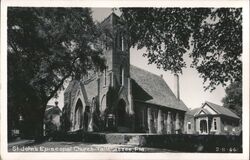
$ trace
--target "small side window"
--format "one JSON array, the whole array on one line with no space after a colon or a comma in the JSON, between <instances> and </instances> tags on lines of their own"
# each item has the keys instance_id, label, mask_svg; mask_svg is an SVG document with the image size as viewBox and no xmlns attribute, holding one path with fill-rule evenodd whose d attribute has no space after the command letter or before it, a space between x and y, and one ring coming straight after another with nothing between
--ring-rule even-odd
<instances>
[{"instance_id":1,"label":"small side window","mask_svg":"<svg viewBox=\"0 0 250 160\"><path fill-rule=\"evenodd\" d=\"M217 130L217 123L215 118L214 121L214 130Z\"/></svg>"},{"instance_id":2,"label":"small side window","mask_svg":"<svg viewBox=\"0 0 250 160\"><path fill-rule=\"evenodd\" d=\"M191 130L191 122L188 122L188 130Z\"/></svg>"}]
</instances>

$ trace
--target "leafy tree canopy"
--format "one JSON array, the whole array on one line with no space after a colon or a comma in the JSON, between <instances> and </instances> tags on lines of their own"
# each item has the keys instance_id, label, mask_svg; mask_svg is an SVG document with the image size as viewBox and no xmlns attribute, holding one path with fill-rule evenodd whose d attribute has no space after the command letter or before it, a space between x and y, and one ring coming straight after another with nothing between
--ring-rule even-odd
<instances>
[{"instance_id":1,"label":"leafy tree canopy","mask_svg":"<svg viewBox=\"0 0 250 160\"><path fill-rule=\"evenodd\" d=\"M99 35L91 16L91 10L87 8L22 8L12 7L8 9L8 84L8 93L9 107L23 106L21 110L25 113L27 117L40 117L41 120L48 101L53 97L57 95L57 91L63 88L63 84L66 79L72 77L79 78L90 69L96 66L102 67L103 61L101 57L101 50L95 48Z\"/></svg>"},{"instance_id":2,"label":"leafy tree canopy","mask_svg":"<svg viewBox=\"0 0 250 160\"><path fill-rule=\"evenodd\" d=\"M229 82L240 81L242 78L242 63L241 59L242 51L242 8L121 8L123 20L126 22L130 35L130 42L132 46L137 46L138 49L145 47L147 52L143 54L149 59L149 63L155 63L158 68L162 68L167 71L169 70L175 73L182 73L182 68L186 67L186 63L182 56L187 53L192 59L191 67L196 68L202 78L210 84L204 88L213 90L216 86L220 84L224 86Z\"/></svg>"},{"instance_id":3,"label":"leafy tree canopy","mask_svg":"<svg viewBox=\"0 0 250 160\"><path fill-rule=\"evenodd\" d=\"M223 106L228 108L233 111L240 117L242 117L242 82L235 82L231 84L226 88L225 92L226 90L226 96L222 99L223 105Z\"/></svg>"}]
</instances>

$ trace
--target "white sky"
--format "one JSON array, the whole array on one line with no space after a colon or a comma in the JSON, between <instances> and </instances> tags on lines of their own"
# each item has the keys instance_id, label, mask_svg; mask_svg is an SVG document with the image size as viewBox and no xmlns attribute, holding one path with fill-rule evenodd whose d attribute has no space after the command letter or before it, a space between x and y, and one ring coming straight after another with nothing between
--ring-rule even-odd
<instances>
[{"instance_id":1,"label":"white sky","mask_svg":"<svg viewBox=\"0 0 250 160\"><path fill-rule=\"evenodd\" d=\"M209 101L217 104L222 105L221 99L225 96L225 91L223 87L219 86L212 92L208 91L204 91L203 84L203 79L198 77L199 76L198 72L194 69L189 67L189 65L191 61L188 57L189 56L185 56L184 58L187 62L187 68L183 68L183 74L179 76L180 84L180 96L181 100L185 103L188 108L195 108L200 107L203 102L205 101ZM144 69L155 74L159 75L163 75L164 79L171 89L174 90L174 76L169 70L168 72L158 69L157 69L155 65L148 65L148 62L147 58L143 57L142 54L145 50L146 49L138 50L134 48L130 48L130 62L131 64ZM92 11L93 11L92 15L94 20L100 22L106 18L111 12L112 14L112 9L110 8L93 8ZM59 95L58 99L59 103L59 107L62 108L64 104L63 94L63 90ZM50 104L54 104L55 99L53 99L48 103ZM115 13L120 14L117 10Z\"/></svg>"}]
</instances>

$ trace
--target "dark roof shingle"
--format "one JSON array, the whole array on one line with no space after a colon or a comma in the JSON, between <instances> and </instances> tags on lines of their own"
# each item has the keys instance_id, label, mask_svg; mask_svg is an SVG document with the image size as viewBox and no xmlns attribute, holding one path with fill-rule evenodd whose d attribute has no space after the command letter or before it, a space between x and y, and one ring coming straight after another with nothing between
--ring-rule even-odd
<instances>
[{"instance_id":1,"label":"dark roof shingle","mask_svg":"<svg viewBox=\"0 0 250 160\"><path fill-rule=\"evenodd\" d=\"M188 109L184 103L180 100L178 100L174 94L164 80L164 79L159 76L139 68L132 65L130 65L130 74L132 81L132 91L133 97L135 100L144 101L148 103L150 103L175 109L185 111L189 110Z\"/></svg>"},{"instance_id":2,"label":"dark roof shingle","mask_svg":"<svg viewBox=\"0 0 250 160\"><path fill-rule=\"evenodd\" d=\"M207 104L219 114L220 114L231 117L239 119L239 117L233 112L227 108L224 107L207 101L204 103Z\"/></svg>"}]
</instances>

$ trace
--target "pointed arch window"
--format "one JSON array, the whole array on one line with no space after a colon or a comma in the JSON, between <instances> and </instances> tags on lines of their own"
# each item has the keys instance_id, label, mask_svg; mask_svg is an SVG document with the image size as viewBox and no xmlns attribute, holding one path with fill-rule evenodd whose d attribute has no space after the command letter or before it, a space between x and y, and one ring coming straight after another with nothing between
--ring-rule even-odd
<instances>
[{"instance_id":1,"label":"pointed arch window","mask_svg":"<svg viewBox=\"0 0 250 160\"><path fill-rule=\"evenodd\" d=\"M119 75L120 79L120 83L123 87L124 83L124 69L122 65L120 67L120 77Z\"/></svg>"},{"instance_id":2,"label":"pointed arch window","mask_svg":"<svg viewBox=\"0 0 250 160\"><path fill-rule=\"evenodd\" d=\"M77 130L81 128L82 126L82 120L83 106L82 101L79 99L78 99L76 104L74 118L74 126L73 126L75 130Z\"/></svg>"}]
</instances>

